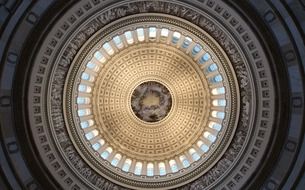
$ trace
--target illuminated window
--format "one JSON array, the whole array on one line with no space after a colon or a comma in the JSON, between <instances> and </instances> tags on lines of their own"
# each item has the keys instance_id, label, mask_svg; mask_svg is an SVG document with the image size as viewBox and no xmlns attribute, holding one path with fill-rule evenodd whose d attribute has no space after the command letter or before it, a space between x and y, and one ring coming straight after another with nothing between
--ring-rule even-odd
<instances>
[{"instance_id":1,"label":"illuminated window","mask_svg":"<svg viewBox=\"0 0 305 190\"><path fill-rule=\"evenodd\" d=\"M183 166L186 168L190 166L190 164L186 157L187 156L181 155L179 158Z\"/></svg>"},{"instance_id":2,"label":"illuminated window","mask_svg":"<svg viewBox=\"0 0 305 190\"><path fill-rule=\"evenodd\" d=\"M94 123L94 121L93 120L90 120L86 121L81 122L81 124L80 124L82 129L87 128L93 125Z\"/></svg>"},{"instance_id":3,"label":"illuminated window","mask_svg":"<svg viewBox=\"0 0 305 190\"><path fill-rule=\"evenodd\" d=\"M175 160L170 160L169 163L170 167L172 171L173 172L177 172L178 170L178 166Z\"/></svg>"},{"instance_id":4,"label":"illuminated window","mask_svg":"<svg viewBox=\"0 0 305 190\"><path fill-rule=\"evenodd\" d=\"M225 115L225 113L223 112L216 111L212 111L212 117L222 119L224 119Z\"/></svg>"},{"instance_id":5,"label":"illuminated window","mask_svg":"<svg viewBox=\"0 0 305 190\"><path fill-rule=\"evenodd\" d=\"M90 75L86 73L83 73L81 77L83 80L89 80L90 79Z\"/></svg>"},{"instance_id":6,"label":"illuminated window","mask_svg":"<svg viewBox=\"0 0 305 190\"><path fill-rule=\"evenodd\" d=\"M92 144L93 149L97 151L99 149L105 144L105 141L102 139L101 138L98 142L93 145Z\"/></svg>"},{"instance_id":7,"label":"illuminated window","mask_svg":"<svg viewBox=\"0 0 305 190\"><path fill-rule=\"evenodd\" d=\"M206 145L204 143L201 147L200 145L200 149L204 152L207 152L209 149L210 148Z\"/></svg>"},{"instance_id":8,"label":"illuminated window","mask_svg":"<svg viewBox=\"0 0 305 190\"><path fill-rule=\"evenodd\" d=\"M122 168L123 171L128 172L130 168L132 161L130 159L126 159Z\"/></svg>"},{"instance_id":9,"label":"illuminated window","mask_svg":"<svg viewBox=\"0 0 305 190\"><path fill-rule=\"evenodd\" d=\"M216 88L212 90L212 94L215 95L224 94L225 92L225 88L223 87L219 87L221 88Z\"/></svg>"},{"instance_id":10,"label":"illuminated window","mask_svg":"<svg viewBox=\"0 0 305 190\"><path fill-rule=\"evenodd\" d=\"M209 60L211 57L209 53L205 53L202 57L202 58L205 62Z\"/></svg>"},{"instance_id":11,"label":"illuminated window","mask_svg":"<svg viewBox=\"0 0 305 190\"><path fill-rule=\"evenodd\" d=\"M130 44L134 43L134 38L133 40L132 32L130 31L128 31L124 33L128 44Z\"/></svg>"},{"instance_id":12,"label":"illuminated window","mask_svg":"<svg viewBox=\"0 0 305 190\"><path fill-rule=\"evenodd\" d=\"M88 62L87 65L88 68L94 70L97 65L96 64L92 62Z\"/></svg>"},{"instance_id":13,"label":"illuminated window","mask_svg":"<svg viewBox=\"0 0 305 190\"><path fill-rule=\"evenodd\" d=\"M113 38L113 40L116 46L120 49L124 47L124 46L123 42L122 42L120 37L118 36L117 36Z\"/></svg>"},{"instance_id":14,"label":"illuminated window","mask_svg":"<svg viewBox=\"0 0 305 190\"><path fill-rule=\"evenodd\" d=\"M149 38L156 38L157 34L157 29L154 27L150 27L149 30Z\"/></svg>"},{"instance_id":15,"label":"illuminated window","mask_svg":"<svg viewBox=\"0 0 305 190\"><path fill-rule=\"evenodd\" d=\"M162 28L161 31L161 37L168 37L169 34L169 30L165 28Z\"/></svg>"},{"instance_id":16,"label":"illuminated window","mask_svg":"<svg viewBox=\"0 0 305 190\"><path fill-rule=\"evenodd\" d=\"M109 43L105 43L103 46L103 47L109 55L113 55L114 53L114 51Z\"/></svg>"},{"instance_id":17,"label":"illuminated window","mask_svg":"<svg viewBox=\"0 0 305 190\"><path fill-rule=\"evenodd\" d=\"M221 126L220 124L214 122L210 122L209 125L209 127L218 131L220 131L222 127Z\"/></svg>"},{"instance_id":18,"label":"illuminated window","mask_svg":"<svg viewBox=\"0 0 305 190\"><path fill-rule=\"evenodd\" d=\"M122 157L121 154L116 154L111 162L111 163L113 166L117 166Z\"/></svg>"},{"instance_id":19,"label":"illuminated window","mask_svg":"<svg viewBox=\"0 0 305 190\"><path fill-rule=\"evenodd\" d=\"M91 114L91 110L89 109L80 109L82 110L78 110L78 116L83 117L81 116L86 116Z\"/></svg>"},{"instance_id":20,"label":"illuminated window","mask_svg":"<svg viewBox=\"0 0 305 190\"><path fill-rule=\"evenodd\" d=\"M87 63L87 68L93 70L91 71L97 72L99 70L99 66L96 64L90 61L90 62Z\"/></svg>"},{"instance_id":21,"label":"illuminated window","mask_svg":"<svg viewBox=\"0 0 305 190\"><path fill-rule=\"evenodd\" d=\"M95 58L102 63L103 63L107 60L106 59L102 53L98 51L94 54L94 56Z\"/></svg>"},{"instance_id":22,"label":"illuminated window","mask_svg":"<svg viewBox=\"0 0 305 190\"><path fill-rule=\"evenodd\" d=\"M204 135L205 138L209 140L209 141L213 143L214 141L215 143L216 137L209 132L205 132Z\"/></svg>"},{"instance_id":23,"label":"illuminated window","mask_svg":"<svg viewBox=\"0 0 305 190\"><path fill-rule=\"evenodd\" d=\"M94 56L97 60L101 60L101 59L105 57L101 54L103 53L100 53L98 50L94 55Z\"/></svg>"},{"instance_id":24,"label":"illuminated window","mask_svg":"<svg viewBox=\"0 0 305 190\"><path fill-rule=\"evenodd\" d=\"M188 37L186 37L182 45L182 48L188 48L191 43L192 43L192 39Z\"/></svg>"},{"instance_id":25,"label":"illuminated window","mask_svg":"<svg viewBox=\"0 0 305 190\"><path fill-rule=\"evenodd\" d=\"M172 42L174 44L176 44L179 40L181 36L181 33L177 32L175 32L173 33Z\"/></svg>"},{"instance_id":26,"label":"illuminated window","mask_svg":"<svg viewBox=\"0 0 305 190\"><path fill-rule=\"evenodd\" d=\"M81 76L81 79L84 80L92 82L94 81L94 77L85 72L83 72Z\"/></svg>"},{"instance_id":27,"label":"illuminated window","mask_svg":"<svg viewBox=\"0 0 305 190\"><path fill-rule=\"evenodd\" d=\"M142 163L141 162L137 162L135 166L135 169L134 174L139 175L141 175L142 169Z\"/></svg>"},{"instance_id":28,"label":"illuminated window","mask_svg":"<svg viewBox=\"0 0 305 190\"><path fill-rule=\"evenodd\" d=\"M102 152L101 156L103 159L107 159L112 152L113 151L111 147L109 147L103 152Z\"/></svg>"},{"instance_id":29,"label":"illuminated window","mask_svg":"<svg viewBox=\"0 0 305 190\"><path fill-rule=\"evenodd\" d=\"M147 168L147 176L153 176L154 174L154 165L152 163L148 163Z\"/></svg>"},{"instance_id":30,"label":"illuminated window","mask_svg":"<svg viewBox=\"0 0 305 190\"><path fill-rule=\"evenodd\" d=\"M196 151L196 150L192 148L189 150L189 154L193 157L191 158L195 161L197 161L201 158L200 157Z\"/></svg>"},{"instance_id":31,"label":"illuminated window","mask_svg":"<svg viewBox=\"0 0 305 190\"><path fill-rule=\"evenodd\" d=\"M223 80L222 76L218 74L218 75L215 76L210 79L210 82L213 83L218 83L222 81Z\"/></svg>"},{"instance_id":32,"label":"illuminated window","mask_svg":"<svg viewBox=\"0 0 305 190\"><path fill-rule=\"evenodd\" d=\"M217 99L219 100L213 100L212 104L214 105L212 106L226 106L226 100L222 99Z\"/></svg>"},{"instance_id":33,"label":"illuminated window","mask_svg":"<svg viewBox=\"0 0 305 190\"><path fill-rule=\"evenodd\" d=\"M162 162L160 163L159 163L158 167L159 165L159 172L161 176L166 175L166 168L164 163Z\"/></svg>"},{"instance_id":34,"label":"illuminated window","mask_svg":"<svg viewBox=\"0 0 305 190\"><path fill-rule=\"evenodd\" d=\"M78 97L77 100L77 104L89 104L90 102L90 98L84 97Z\"/></svg>"},{"instance_id":35,"label":"illuminated window","mask_svg":"<svg viewBox=\"0 0 305 190\"><path fill-rule=\"evenodd\" d=\"M202 49L202 46L198 44L196 44L193 49L192 52L193 57L194 56L198 54Z\"/></svg>"},{"instance_id":36,"label":"illuminated window","mask_svg":"<svg viewBox=\"0 0 305 190\"><path fill-rule=\"evenodd\" d=\"M99 134L99 132L95 129L91 131L86 134L85 136L87 140L90 140Z\"/></svg>"},{"instance_id":37,"label":"illuminated window","mask_svg":"<svg viewBox=\"0 0 305 190\"><path fill-rule=\"evenodd\" d=\"M90 93L92 89L90 86L82 84L80 84L78 90L81 92Z\"/></svg>"},{"instance_id":38,"label":"illuminated window","mask_svg":"<svg viewBox=\"0 0 305 190\"><path fill-rule=\"evenodd\" d=\"M144 29L142 28L138 28L137 31L138 41L142 42L143 41L145 40L144 31Z\"/></svg>"},{"instance_id":39,"label":"illuminated window","mask_svg":"<svg viewBox=\"0 0 305 190\"><path fill-rule=\"evenodd\" d=\"M214 63L210 65L207 70L209 71L207 72L212 72L217 71L218 67L215 63Z\"/></svg>"},{"instance_id":40,"label":"illuminated window","mask_svg":"<svg viewBox=\"0 0 305 190\"><path fill-rule=\"evenodd\" d=\"M209 147L201 141L199 141L198 140L197 145L202 151L206 153L209 149Z\"/></svg>"}]
</instances>

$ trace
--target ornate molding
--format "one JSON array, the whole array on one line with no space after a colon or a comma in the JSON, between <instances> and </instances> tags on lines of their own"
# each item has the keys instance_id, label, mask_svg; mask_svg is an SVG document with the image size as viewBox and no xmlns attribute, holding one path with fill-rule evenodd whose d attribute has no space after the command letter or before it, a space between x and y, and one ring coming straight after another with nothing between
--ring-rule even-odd
<instances>
[{"instance_id":1,"label":"ornate molding","mask_svg":"<svg viewBox=\"0 0 305 190\"><path fill-rule=\"evenodd\" d=\"M53 133L62 147L69 161L80 178L92 181L88 185L92 187L100 188L107 183L113 188L120 188L92 171L89 172L90 168L76 153L72 145L64 125L64 119L62 113L62 101L63 99L61 90L64 86L64 79L71 63L78 51L89 38L93 34L107 24L115 20L124 16L150 12L168 13L192 22L200 27L211 35L220 45L225 51L231 61L239 83L241 99L240 120L238 127L232 142L221 160L212 169L190 185L193 188L211 187L216 184L220 183L225 174L235 166L236 162L242 158L247 157L241 167L248 169L237 171L235 175L244 175L249 174L248 170L255 165L247 163L247 161L255 158L265 151L264 148L267 141L264 137L269 136L272 124L272 107L264 107L261 102L266 101L270 101L269 105L273 105L270 95L273 91L272 83L266 80L259 78L259 72L270 73L264 53L256 47L260 45L254 35L244 23L242 25L229 13L230 9L225 4L208 1L213 3L200 4L200 8L205 9L207 13L217 15L215 21L202 11L181 2L164 2L156 1L152 2L144 1L136 1L124 4L124 2L119 5L109 9L103 13L95 14L96 18L82 25L84 28L71 35L71 29L57 29L52 38L50 35L50 42L55 41L62 45L51 45L41 50L42 52L37 58L37 65L33 71L33 85L29 94L29 100L33 100L33 96L39 96L43 100L40 105L42 110L49 111L45 106L47 102L44 98L46 90L42 85L48 81L48 75L39 73L38 67L49 68L54 68L54 83L50 86L51 94L51 99L50 106L55 134L47 128L44 134L38 135L41 139L41 144L40 151L44 147L49 146L48 136ZM94 12L90 13L90 8L81 8L64 22L73 25L74 22L81 22L83 14L90 15ZM34 113L33 124L34 128L40 126L43 121L46 127L48 115ZM66 163L54 158L56 160L46 161L46 165L50 166L55 163ZM251 145L251 153L242 153L246 146ZM58 39L70 37L63 42L68 46L63 46ZM237 37L234 37L227 32L233 29ZM29 107L29 111L33 114L34 108L38 106L36 103L34 107ZM259 117L260 119L253 123L253 117ZM76 181L72 181L76 186L82 186ZM248 50L242 50L241 47L248 47ZM55 68L53 63L58 63L59 66ZM252 111L256 108L258 116ZM79 20L73 19L76 15L78 15ZM58 52L60 46L65 48ZM224 26L220 25L220 21L225 23ZM87 5L93 5L89 1ZM255 102L259 102L255 108ZM236 185L238 181L232 182ZM58 56L60 52L63 56ZM267 75L271 78L271 73ZM59 164L59 168L64 167ZM105 180L105 184L100 182ZM98 187L97 184L103 184ZM256 82L257 78L260 82ZM67 167L63 170L67 171ZM57 150L52 148L53 151Z\"/></svg>"}]
</instances>

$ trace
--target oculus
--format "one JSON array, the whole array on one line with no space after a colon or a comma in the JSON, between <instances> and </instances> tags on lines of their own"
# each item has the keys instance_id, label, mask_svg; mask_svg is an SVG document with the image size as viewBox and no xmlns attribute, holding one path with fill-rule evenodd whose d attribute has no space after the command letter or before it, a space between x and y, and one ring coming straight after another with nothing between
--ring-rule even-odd
<instances>
[{"instance_id":1,"label":"oculus","mask_svg":"<svg viewBox=\"0 0 305 190\"><path fill-rule=\"evenodd\" d=\"M140 84L136 89L135 89L132 95L131 102L132 109L136 116L142 120L146 121L147 122L154 122L159 121L166 117L169 112L171 108L172 101L170 93L168 89L163 85L157 82L151 81Z\"/></svg>"}]
</instances>

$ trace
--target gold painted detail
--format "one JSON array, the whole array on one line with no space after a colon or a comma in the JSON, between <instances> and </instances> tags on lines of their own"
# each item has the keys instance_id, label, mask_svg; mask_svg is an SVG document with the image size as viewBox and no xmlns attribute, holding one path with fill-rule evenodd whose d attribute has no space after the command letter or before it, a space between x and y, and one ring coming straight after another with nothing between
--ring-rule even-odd
<instances>
[{"instance_id":1,"label":"gold painted detail","mask_svg":"<svg viewBox=\"0 0 305 190\"><path fill-rule=\"evenodd\" d=\"M200 71L199 66L181 52L172 47L166 45L151 43L147 44L141 44L128 47L116 55L107 63L97 79L96 83L97 87L93 90L93 94L97 94L96 99L92 100L99 103L94 107L93 114L99 116L96 121L102 136L107 142L111 142L112 148L121 152L131 158L150 161L161 161L167 159L171 159L173 154L181 154L192 146L202 135L205 127L207 123L210 111L209 104L210 95L209 88L204 75ZM167 117L158 122L149 123L141 120L135 115L131 104L132 94L140 83L155 81L167 86L173 97L172 108Z\"/></svg>"},{"instance_id":2,"label":"gold painted detail","mask_svg":"<svg viewBox=\"0 0 305 190\"><path fill-rule=\"evenodd\" d=\"M180 169L188 168L195 162L204 160L216 142L220 141L219 137L228 119L227 115L230 105L227 101L230 94L225 84L227 77L223 72L223 68L219 57L205 44L201 41L176 31L151 26L147 28L140 27L131 31L127 31L122 35L113 36L110 41L103 42L95 47L84 63L85 69L78 72L80 82L77 86L77 112L81 133L85 134L84 138L90 145L95 154L99 156L102 162L107 161L114 167L119 167L123 172L130 172L136 175L152 176L157 175L163 176L170 173L177 173ZM137 98L137 93L142 84L154 84L160 88ZM146 113L137 108L145 106Z\"/></svg>"}]
</instances>

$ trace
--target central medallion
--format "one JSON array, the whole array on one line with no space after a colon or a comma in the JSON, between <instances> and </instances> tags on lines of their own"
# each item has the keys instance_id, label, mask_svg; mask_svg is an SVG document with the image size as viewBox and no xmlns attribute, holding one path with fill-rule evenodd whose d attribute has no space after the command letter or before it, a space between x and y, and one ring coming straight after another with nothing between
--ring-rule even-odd
<instances>
[{"instance_id":1,"label":"central medallion","mask_svg":"<svg viewBox=\"0 0 305 190\"><path fill-rule=\"evenodd\" d=\"M136 88L133 92L131 99L131 103L132 109L135 115L140 119L147 122L156 122L160 121L165 118L168 114L171 108L172 104L172 100L171 95L168 89L163 85L157 82L153 81L148 81L150 82L145 82L136 87Z\"/></svg>"}]
</instances>

